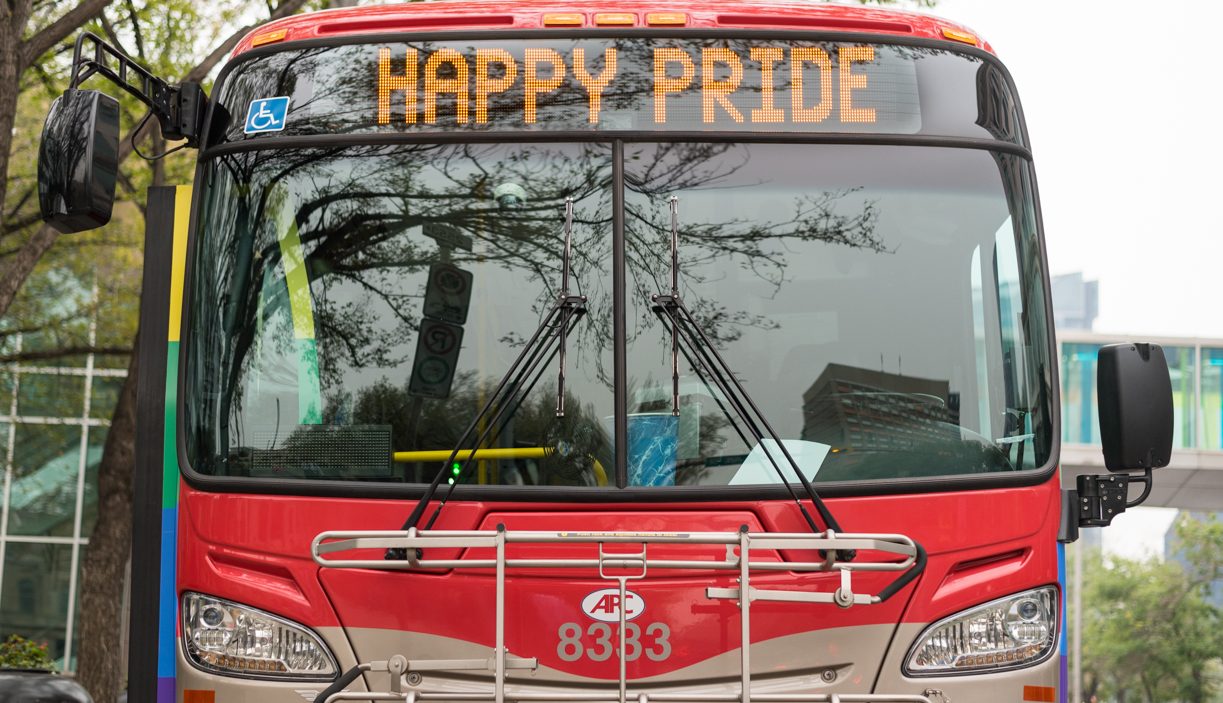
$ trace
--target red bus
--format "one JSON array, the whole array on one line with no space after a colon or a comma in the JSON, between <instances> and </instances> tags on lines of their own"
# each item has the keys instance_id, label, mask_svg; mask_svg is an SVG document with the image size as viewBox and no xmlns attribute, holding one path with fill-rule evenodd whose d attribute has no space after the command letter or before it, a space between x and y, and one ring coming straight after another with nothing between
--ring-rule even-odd
<instances>
[{"instance_id":1,"label":"red bus","mask_svg":"<svg viewBox=\"0 0 1223 703\"><path fill-rule=\"evenodd\" d=\"M211 91L162 84L93 37L78 44L73 88L53 111L44 138L44 213L65 230L93 226L108 218L110 99L76 85L94 73L117 79L152 106L166 132L200 149L193 187L151 193L142 327L140 435L133 602L133 700L202 701L780 702L1066 700L1062 541L1126 508L1128 486L1167 462L1172 403L1159 347L1120 345L1102 357L1101 407L1109 466L1122 472L1059 486L1058 386L1039 200L1024 119L1011 77L986 43L966 28L922 14L793 2L622 2L586 6L509 1L420 3L328 11L271 22L242 40ZM54 155L73 148L56 135L92 128L92 182L56 172Z\"/></svg>"}]
</instances>

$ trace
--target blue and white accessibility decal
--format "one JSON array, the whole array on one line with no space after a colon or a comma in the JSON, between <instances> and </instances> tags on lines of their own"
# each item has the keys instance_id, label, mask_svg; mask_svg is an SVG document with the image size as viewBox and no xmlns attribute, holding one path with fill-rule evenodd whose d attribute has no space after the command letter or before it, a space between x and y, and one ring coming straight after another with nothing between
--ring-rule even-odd
<instances>
[{"instance_id":1,"label":"blue and white accessibility decal","mask_svg":"<svg viewBox=\"0 0 1223 703\"><path fill-rule=\"evenodd\" d=\"M279 131L284 129L288 105L290 100L288 96L252 100L249 107L244 130L245 134Z\"/></svg>"}]
</instances>

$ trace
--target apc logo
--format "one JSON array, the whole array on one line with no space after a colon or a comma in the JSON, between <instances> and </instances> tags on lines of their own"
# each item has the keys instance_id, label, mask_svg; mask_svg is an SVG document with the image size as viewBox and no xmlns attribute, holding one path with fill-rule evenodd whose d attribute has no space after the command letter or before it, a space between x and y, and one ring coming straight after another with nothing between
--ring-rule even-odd
<instances>
[{"instance_id":1,"label":"apc logo","mask_svg":"<svg viewBox=\"0 0 1223 703\"><path fill-rule=\"evenodd\" d=\"M590 617L595 620L605 622L620 622L621 597L619 589L609 588L596 591L589 594L582 600L582 610ZM643 614L645 608L645 603L642 597L632 591L625 591L624 601L625 621L632 620Z\"/></svg>"}]
</instances>

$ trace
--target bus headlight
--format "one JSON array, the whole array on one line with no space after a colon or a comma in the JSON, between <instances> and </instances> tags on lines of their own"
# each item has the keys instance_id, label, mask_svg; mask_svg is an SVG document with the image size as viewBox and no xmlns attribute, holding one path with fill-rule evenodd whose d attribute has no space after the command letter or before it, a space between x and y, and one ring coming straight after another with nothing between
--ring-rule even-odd
<instances>
[{"instance_id":1,"label":"bus headlight","mask_svg":"<svg viewBox=\"0 0 1223 703\"><path fill-rule=\"evenodd\" d=\"M904 671L909 676L941 675L960 672L996 671L1027 666L1044 660L1057 644L1059 616L1058 592L1055 587L1047 586L1003 598L964 611L932 624L919 637L906 660Z\"/></svg>"},{"instance_id":2,"label":"bus headlight","mask_svg":"<svg viewBox=\"0 0 1223 703\"><path fill-rule=\"evenodd\" d=\"M225 674L235 674L250 677L285 678L299 680L333 680L337 673L337 664L323 641L308 628L268 613L224 600L195 593L185 593L182 604L184 649L189 660L200 669Z\"/></svg>"}]
</instances>

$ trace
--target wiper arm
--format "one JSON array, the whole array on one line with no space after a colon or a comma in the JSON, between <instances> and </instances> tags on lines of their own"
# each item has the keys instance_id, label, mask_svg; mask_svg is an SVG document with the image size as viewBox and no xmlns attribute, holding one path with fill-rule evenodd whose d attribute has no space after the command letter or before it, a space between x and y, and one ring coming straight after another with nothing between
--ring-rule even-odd
<instances>
[{"instance_id":1,"label":"wiper arm","mask_svg":"<svg viewBox=\"0 0 1223 703\"><path fill-rule=\"evenodd\" d=\"M652 296L652 310L672 334L672 367L673 413L679 415L679 355L683 355L701 380L708 386L711 382L718 392L711 393L746 444L747 438L741 428L745 428L761 449L813 532L822 532L785 474L779 461L764 440L771 439L780 452L785 463L795 474L826 528L840 533L841 528L776 432L684 304L679 292L678 229L678 199L672 195L669 202L671 215L671 291ZM726 405L718 397L719 393L726 398ZM844 554L845 558L852 558L852 554Z\"/></svg>"},{"instance_id":2,"label":"wiper arm","mask_svg":"<svg viewBox=\"0 0 1223 703\"><path fill-rule=\"evenodd\" d=\"M498 436L532 390L554 358L559 355L556 412L557 417L564 417L566 339L586 312L587 297L569 293L570 278L574 200L566 197L561 290L555 302L518 356L503 376L490 397L468 426L401 528L407 531L418 524L428 505L436 495L443 479L449 475L452 479L447 490L426 524L425 529L430 529L473 462L476 451L466 453L457 473L449 470L464 449L477 449ZM404 559L407 555L400 549L389 549L386 559ZM474 435L475 441L467 445Z\"/></svg>"}]
</instances>

